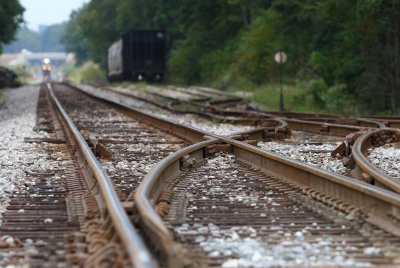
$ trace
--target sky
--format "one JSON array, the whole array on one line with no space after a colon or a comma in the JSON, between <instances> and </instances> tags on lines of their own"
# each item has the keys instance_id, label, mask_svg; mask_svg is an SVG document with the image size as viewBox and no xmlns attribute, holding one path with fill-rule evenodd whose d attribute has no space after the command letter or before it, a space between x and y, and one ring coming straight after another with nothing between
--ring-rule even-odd
<instances>
[{"instance_id":1,"label":"sky","mask_svg":"<svg viewBox=\"0 0 400 268\"><path fill-rule=\"evenodd\" d=\"M24 20L26 21L29 28L34 30L38 30L39 25L50 25L63 22L69 20L69 16L71 11L81 7L85 3L89 2L89 0L19 0L21 4L25 9L24 16Z\"/></svg>"}]
</instances>

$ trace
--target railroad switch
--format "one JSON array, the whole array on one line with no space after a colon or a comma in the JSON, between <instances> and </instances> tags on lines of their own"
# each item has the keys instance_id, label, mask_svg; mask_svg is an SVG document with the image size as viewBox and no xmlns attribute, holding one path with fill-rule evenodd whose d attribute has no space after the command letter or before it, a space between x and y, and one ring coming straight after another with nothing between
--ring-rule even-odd
<instances>
[{"instance_id":1,"label":"railroad switch","mask_svg":"<svg viewBox=\"0 0 400 268\"><path fill-rule=\"evenodd\" d=\"M194 167L197 162L197 159L193 157L190 157L190 155L185 155L185 156L181 158L180 163L180 169L184 171L189 170L190 170Z\"/></svg>"},{"instance_id":2,"label":"railroad switch","mask_svg":"<svg viewBox=\"0 0 400 268\"><path fill-rule=\"evenodd\" d=\"M91 135L88 139L85 139L87 143L92 150L95 156L97 157L101 157L107 160L111 160L113 159L112 155L102 143L96 138Z\"/></svg>"},{"instance_id":3,"label":"railroad switch","mask_svg":"<svg viewBox=\"0 0 400 268\"><path fill-rule=\"evenodd\" d=\"M345 137L343 143L339 145L336 149L332 151L331 156L335 158L339 156L342 157L349 157L351 153L351 148L359 137L365 133L363 132L357 132L349 134Z\"/></svg>"},{"instance_id":4,"label":"railroad switch","mask_svg":"<svg viewBox=\"0 0 400 268\"><path fill-rule=\"evenodd\" d=\"M219 152L232 153L232 146L229 144L221 143L219 144L215 144L207 147L207 154L211 154L211 155L216 153Z\"/></svg>"},{"instance_id":5,"label":"railroad switch","mask_svg":"<svg viewBox=\"0 0 400 268\"><path fill-rule=\"evenodd\" d=\"M275 128L275 138L278 140L283 140L289 138L290 138L291 134L290 128L289 130L286 126L285 128Z\"/></svg>"}]
</instances>

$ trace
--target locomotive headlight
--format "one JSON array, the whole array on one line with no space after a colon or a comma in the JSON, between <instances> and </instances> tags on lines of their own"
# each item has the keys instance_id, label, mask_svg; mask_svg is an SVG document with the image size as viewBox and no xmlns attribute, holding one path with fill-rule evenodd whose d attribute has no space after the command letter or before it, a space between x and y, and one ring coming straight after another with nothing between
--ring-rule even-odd
<instances>
[{"instance_id":1,"label":"locomotive headlight","mask_svg":"<svg viewBox=\"0 0 400 268\"><path fill-rule=\"evenodd\" d=\"M49 58L45 58L43 61L44 64L49 64L50 63L50 59Z\"/></svg>"}]
</instances>

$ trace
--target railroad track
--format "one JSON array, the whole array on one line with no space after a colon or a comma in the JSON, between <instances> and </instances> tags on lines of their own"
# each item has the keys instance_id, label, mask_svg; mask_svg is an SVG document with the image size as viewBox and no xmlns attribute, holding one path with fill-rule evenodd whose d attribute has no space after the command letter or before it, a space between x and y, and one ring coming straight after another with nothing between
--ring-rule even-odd
<instances>
[{"instance_id":1,"label":"railroad track","mask_svg":"<svg viewBox=\"0 0 400 268\"><path fill-rule=\"evenodd\" d=\"M238 161L231 155L219 155L208 159L206 163L191 172L187 172L178 177L175 194L181 198L175 198L171 206L174 210L166 220L171 225L178 242L191 250L191 259L198 259L199 263L206 262L209 267L227 267L254 266L263 267L286 266L321 266L326 265L349 266L357 266L368 263L374 265L391 263L391 259L385 257L364 232L357 232L356 223L348 220L338 212L313 200L305 195L302 195L300 189L292 187L270 175L256 170L250 166ZM186 205L186 211L182 212L182 204ZM323 208L326 213L320 213ZM392 238L387 235L386 239Z\"/></svg>"},{"instance_id":2,"label":"railroad track","mask_svg":"<svg viewBox=\"0 0 400 268\"><path fill-rule=\"evenodd\" d=\"M194 88L187 89L172 87L165 89L158 89L158 91L165 90L164 95L156 93L157 99L153 97L156 87L147 93L143 91L117 87L106 89L89 89L87 91L98 95L98 91L104 91L103 97L114 100L119 103L128 103L127 99L136 100L128 105L136 107L141 107L165 118L173 119L178 122L222 135L230 130L238 130L234 125L205 123L204 116L214 120L236 124L274 128L278 133L271 138L264 137L269 142L261 142L257 145L266 150L281 154L286 156L312 165L316 165L333 172L352 177L370 183L374 183L370 175L365 176L366 172L360 172L359 164L355 167L353 159L350 163L348 158L352 147L347 148L347 155L345 155L345 143L336 149L337 145L343 138L347 139L352 136L350 146L354 143L353 135L357 133L356 137L371 129L384 128L383 123L376 119L355 118L340 116L315 115L298 113L282 113L289 116L307 119L271 118L271 114L256 112L227 111L218 108L215 114L191 111L193 115L182 114L167 104L171 102L179 103L184 100L188 101L193 94L193 99L198 98L209 100L223 103L223 97ZM172 89L181 94L174 98ZM336 159L337 152L344 160ZM376 185L382 186L378 179ZM289 128L293 132L290 138ZM154 109L153 105L159 106ZM183 110L184 113L190 110Z\"/></svg>"},{"instance_id":3,"label":"railroad track","mask_svg":"<svg viewBox=\"0 0 400 268\"><path fill-rule=\"evenodd\" d=\"M58 265L73 266L79 264L80 258L87 256L73 245L72 241L80 241L84 236L82 223L83 217L82 198L85 194L87 187L79 170L79 165L74 156L65 134L62 130L60 123L46 96L46 92L41 90L37 106L37 116L35 129L37 136L25 138L26 148L26 153L31 154L31 162L25 171L25 176L20 179L26 181L24 189L14 193L10 196L11 200L6 212L3 214L0 232L1 237L7 237L2 243L2 256L1 266L14 265L18 266L29 265L29 267L54 267Z\"/></svg>"},{"instance_id":4,"label":"railroad track","mask_svg":"<svg viewBox=\"0 0 400 268\"><path fill-rule=\"evenodd\" d=\"M43 86L38 105L38 121L36 129L50 133L43 138L29 138L25 141L32 144L39 144L37 149L46 159L42 159L43 168L26 174L30 184L27 191L14 194L10 205L5 213L1 233L9 236L3 244L8 254L5 265L13 264L28 265L35 267L79 266L90 267L108 267L118 265L122 267L156 267L148 251L133 225L129 215L132 215L132 202L125 200L124 193L134 190L135 181L126 184L114 181L114 185L97 160L95 154L103 159L109 159L110 153L103 144L125 144L121 137L115 137L111 140L102 140L91 136L84 138L89 131L103 130L101 138L111 138L113 131L96 127L95 120L88 121L90 114L80 120L80 124L87 123L87 129L78 129L64 110L63 105L69 108L72 114L74 105L68 93L62 106L55 95L55 91L62 95L62 89L58 90L48 84ZM91 115L114 120L102 121L106 125L110 123L121 124L120 127L131 127L127 134L133 134L137 126L128 118L124 123L124 115L106 109L96 108ZM154 146L160 145L163 141L147 128L149 136L154 136ZM168 153L171 148L160 148L160 153ZM179 146L180 142L171 141L168 145ZM81 108L90 105L88 101ZM137 134L145 134L144 128L142 132Z\"/></svg>"},{"instance_id":5,"label":"railroad track","mask_svg":"<svg viewBox=\"0 0 400 268\"><path fill-rule=\"evenodd\" d=\"M258 232L264 233L265 243L271 238L276 248L268 248L273 251L284 245L304 246L317 252L311 256L312 261L303 263L303 265L326 265L336 261L336 265L345 266L362 265L395 266L398 260L394 257L397 253L396 249L399 243L398 232L394 226L398 219L398 215L389 209L385 210L387 219L378 219L374 213L363 211L365 205L350 197L347 204L341 200L327 194L314 189L287 184L294 179L283 178L277 179L275 171L261 172L248 165L249 160L237 161L238 169L229 164L226 169L234 172L223 178L217 178L210 170L222 170L221 164L211 167L203 164L193 168L193 173L184 170L180 176L179 167L187 167L189 163L195 163L194 157L200 162L204 162L201 156L212 150L205 145L200 152L190 152L186 149L160 163L147 178L135 198L141 215L140 221L147 239L155 243L151 246L156 248L163 263L172 268L182 264L179 259L183 251L180 246L184 245L189 252L187 262L197 261L198 265L240 265L241 260L246 264L246 258L241 259L239 249L228 248L228 253L212 247L221 242L221 236L226 239L225 243L241 243L241 239L232 241L232 236L238 236L237 231L242 232L243 239L254 236ZM292 205L301 216L293 219L288 225L288 218L283 217L278 226L280 235L273 237L268 237L275 231L273 226L266 224L262 230L260 225L250 226L249 222L261 222L267 214L259 212L268 210L275 191L279 197L284 194L286 198L278 197L278 201L285 200L281 203L272 203L279 207L285 206L284 210L276 213L283 216ZM398 196L352 181L351 190L357 189L358 193L375 204L375 198L382 201L392 195L391 204L398 208ZM237 188L243 191L245 200L254 195L256 200L271 185L276 187L267 203L254 203L247 207L248 211L242 207L235 207L231 199L238 196ZM319 133L322 126L332 127L334 134L344 136L355 131L366 130L366 126L381 127L374 122L365 126L343 126L314 122L304 122L305 125L318 126ZM238 184L239 180L228 181L238 170L244 174L244 182L254 180L255 187ZM381 247L374 247L383 236L391 242L383 247L391 249L385 253ZM321 260L316 256L322 252L319 244L327 245L339 250L327 250ZM156 214L150 214L151 208L164 216L164 220L170 229L169 231ZM315 184L325 184L333 178L329 176L320 176L322 181ZM338 183L344 185L349 182L341 177ZM318 219L324 227L320 229L319 222L310 222L310 219ZM307 233L311 233L306 242L302 239ZM229 161L235 156L229 155L224 157ZM221 214L232 221L221 220ZM379 233L380 238L368 233ZM231 184L228 190L220 190ZM253 216L251 211L255 206L256 210ZM288 239L287 236L294 236L295 240ZM245 220L237 214L246 216ZM172 233L177 240L171 239ZM212 237L212 232L216 233L216 237ZM324 135L320 140L327 139ZM225 146L222 150L229 151ZM316 173L324 172L317 169ZM180 247L175 245L178 240ZM281 259L288 264L287 259ZM157 189L151 186L158 185ZM293 162L291 166L298 165ZM359 224L363 226L360 231ZM304 210L299 210L298 205ZM387 229L387 224L392 226ZM331 186L334 188L343 186ZM289 249L288 255L292 254Z\"/></svg>"},{"instance_id":6,"label":"railroad track","mask_svg":"<svg viewBox=\"0 0 400 268\"><path fill-rule=\"evenodd\" d=\"M400 187L399 168L397 164L399 159L399 153L398 144L400 140L400 130L386 128L367 132L361 135L354 143L352 147L352 156L355 166L354 172L355 176L361 179L383 188L391 190L400 194ZM369 155L374 155L373 159L369 159Z\"/></svg>"},{"instance_id":7,"label":"railroad track","mask_svg":"<svg viewBox=\"0 0 400 268\"><path fill-rule=\"evenodd\" d=\"M104 104L67 87L57 85L54 92L67 113L87 141L98 153L100 162L107 172L111 179L119 195L121 200L126 200L128 194L136 188L150 167L170 154L190 144L189 140L158 131L149 125L143 124L123 113L110 105Z\"/></svg>"},{"instance_id":8,"label":"railroad track","mask_svg":"<svg viewBox=\"0 0 400 268\"><path fill-rule=\"evenodd\" d=\"M200 143L184 149L170 156L159 163L146 178L135 195L136 204L140 215L141 227L148 240L153 241L152 247L157 248L162 263L166 263L168 267L178 267L194 261L200 265L235 267L245 266L258 267L268 267L268 264L288 266L322 266L330 264L341 266L369 265L395 268L398 264L399 236L399 195L343 177L272 155L239 142L225 139L231 149L220 155L216 149L217 140ZM182 170L180 163L186 159L191 159L192 166ZM239 248L242 243L252 248L246 252L245 248ZM301 257L303 253L309 257L305 259Z\"/></svg>"},{"instance_id":9,"label":"railroad track","mask_svg":"<svg viewBox=\"0 0 400 268\"><path fill-rule=\"evenodd\" d=\"M226 135L253 129L257 127L275 127L280 128L283 133L287 127L285 122L274 119L264 120L265 124L260 124L255 120L250 120L237 118L234 120L222 120L222 122L218 122L215 118L207 116L203 113L197 113L193 111L178 111L170 107L169 102L179 101L176 99L161 97L154 99L150 93L143 96L143 92L137 92L124 88L96 88L89 86L64 84L66 85L85 92L90 95L103 100L107 100L112 102L136 109L143 110L152 115L176 122L190 127L199 129L208 132L220 135Z\"/></svg>"},{"instance_id":10,"label":"railroad track","mask_svg":"<svg viewBox=\"0 0 400 268\"><path fill-rule=\"evenodd\" d=\"M32 255L37 258L43 252L49 253L35 263L37 267L51 266L60 262L88 267L111 266L155 267L216 266L235 267L256 260L261 267L279 254L284 256L279 260L287 265L322 266L333 262L342 266L364 265L368 264L394 268L399 262L400 231L399 227L400 195L362 183L263 151L253 146L260 140L280 138L280 130L286 123L278 119L263 120L265 127L226 137L179 124L111 101L92 97L59 84L48 85L42 94L40 108L44 102L53 104L38 119L37 129L54 133L43 140L27 139L27 143L63 144L62 155L48 155L58 161L66 161L69 173L54 171L39 192L51 201L52 191L45 191L50 185L63 205L54 205L61 217L54 218L26 217L26 221L50 226L46 231L57 225L58 236L43 237L44 244L33 242L44 249ZM7 228L23 217L14 212L19 207L10 207L9 219L16 219L1 227ZM260 248L256 255L241 250L237 243ZM308 259L302 259L290 250L297 248L297 253L304 251ZM15 254L15 261L21 261L23 249ZM355 127L345 126L342 136ZM26 235L39 234L33 227ZM67 226L57 224L65 219L69 220ZM51 112L52 120L44 119ZM281 254L278 250L289 248ZM294 133L301 139L303 134Z\"/></svg>"},{"instance_id":11,"label":"railroad track","mask_svg":"<svg viewBox=\"0 0 400 268\"><path fill-rule=\"evenodd\" d=\"M64 85L54 85L50 91L58 108L71 124L75 125L85 141L91 148L97 157L98 162L94 160L90 167L102 167L97 171L91 173L102 173L104 180L109 179L108 184L112 184L119 201L119 210L123 209L133 222L135 216L132 198L136 188L153 164L179 149L198 141L203 140L204 136L214 134L183 126L133 109L91 97L84 93L76 91ZM136 258L131 254L129 258L124 258L131 250L126 247L127 239L122 236L121 231L114 227L117 221L116 216L112 218L99 223L98 219L87 224L96 226L86 236L89 244L87 248L93 248L89 257L84 264L94 266L104 263L114 262L124 266L129 262L133 264L140 261L136 251ZM246 138L262 136L266 129L260 129L246 133ZM94 192L98 192L96 181L88 183ZM101 201L98 205L101 212L105 201ZM95 235L97 239L88 239ZM106 211L104 216L111 213ZM130 226L132 232L133 223ZM106 231L111 228L112 232Z\"/></svg>"}]
</instances>

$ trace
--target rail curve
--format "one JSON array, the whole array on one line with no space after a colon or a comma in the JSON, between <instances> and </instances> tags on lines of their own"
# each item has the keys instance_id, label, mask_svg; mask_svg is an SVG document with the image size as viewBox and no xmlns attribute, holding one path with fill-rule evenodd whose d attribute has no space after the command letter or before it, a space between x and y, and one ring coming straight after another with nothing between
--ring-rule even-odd
<instances>
[{"instance_id":1,"label":"rail curve","mask_svg":"<svg viewBox=\"0 0 400 268\"><path fill-rule=\"evenodd\" d=\"M361 179L367 180L371 178L375 179L375 185L383 187L389 189L395 192L400 193L400 182L391 176L386 174L374 165L370 161L367 157L367 153L368 149L370 149L382 146L387 143L400 142L400 130L386 128L384 129L372 130L365 133L357 139L352 148L352 154L355 161L357 165L356 171Z\"/></svg>"}]
</instances>

